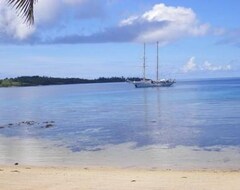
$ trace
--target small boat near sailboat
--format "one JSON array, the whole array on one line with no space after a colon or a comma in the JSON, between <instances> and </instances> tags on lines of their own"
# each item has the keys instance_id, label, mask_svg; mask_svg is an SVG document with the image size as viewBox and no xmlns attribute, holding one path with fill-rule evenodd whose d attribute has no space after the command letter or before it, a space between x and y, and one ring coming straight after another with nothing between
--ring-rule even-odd
<instances>
[{"instance_id":1,"label":"small boat near sailboat","mask_svg":"<svg viewBox=\"0 0 240 190\"><path fill-rule=\"evenodd\" d=\"M132 82L136 88L140 88L157 87L169 87L176 83L175 79L160 79L159 81L159 66L158 47L158 41L157 44L157 63L156 80L146 79L145 74L146 76L146 61L145 52L146 46L144 42L144 48L143 65L143 79L139 81L134 81Z\"/></svg>"}]
</instances>

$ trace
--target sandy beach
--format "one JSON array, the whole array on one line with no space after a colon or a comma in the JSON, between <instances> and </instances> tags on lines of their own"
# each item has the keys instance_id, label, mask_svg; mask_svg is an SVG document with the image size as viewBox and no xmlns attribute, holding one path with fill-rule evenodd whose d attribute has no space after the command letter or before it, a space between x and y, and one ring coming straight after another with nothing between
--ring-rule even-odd
<instances>
[{"instance_id":1,"label":"sandy beach","mask_svg":"<svg viewBox=\"0 0 240 190\"><path fill-rule=\"evenodd\" d=\"M38 190L42 189L49 190L66 190L75 189L87 190L91 189L116 190L130 190L134 189L153 190L191 190L189 189L200 190L206 189L213 190L239 190L240 184L240 171L206 170L197 171L197 170L192 171L188 170L183 171L171 170L143 169L135 169L105 168L82 168L60 167L42 167L20 166L0 166L0 190Z\"/></svg>"},{"instance_id":2,"label":"sandy beach","mask_svg":"<svg viewBox=\"0 0 240 190\"><path fill-rule=\"evenodd\" d=\"M67 148L54 146L53 142L31 139L7 138L0 135L0 190L58 190L75 189L87 190L91 189L116 190L131 190L135 189L140 190L180 190L205 190L239 190L240 184L239 153L239 149L235 147L223 148L219 151L214 151L215 147L208 150L200 149L196 147L182 147L170 148L162 146L152 146L141 148L134 148L133 144L125 144L105 147L105 149L98 151L93 151L71 152ZM13 165L17 162L20 165Z\"/></svg>"}]
</instances>

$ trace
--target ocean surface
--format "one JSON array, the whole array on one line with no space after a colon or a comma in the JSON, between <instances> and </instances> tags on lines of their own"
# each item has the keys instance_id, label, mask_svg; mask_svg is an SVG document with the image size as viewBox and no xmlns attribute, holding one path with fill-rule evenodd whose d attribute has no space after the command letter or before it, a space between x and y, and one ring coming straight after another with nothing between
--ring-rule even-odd
<instances>
[{"instance_id":1,"label":"ocean surface","mask_svg":"<svg viewBox=\"0 0 240 190\"><path fill-rule=\"evenodd\" d=\"M19 140L24 139L35 139L47 142L54 142L54 147L63 147L72 153L91 152L100 152L108 146L119 146L123 144L131 143L131 149L142 149L145 147L155 147L159 146L171 149L178 147L190 147L196 151L200 150L210 152L221 152L222 148L240 148L240 79L234 79L220 79L185 81L178 81L173 87L167 88L150 88L136 89L133 85L126 83L88 84L53 86L22 87L0 88L0 135L6 139L14 138ZM9 148L7 144L0 147L0 163L7 159L12 156L5 155ZM50 123L50 127L45 127Z\"/></svg>"}]
</instances>

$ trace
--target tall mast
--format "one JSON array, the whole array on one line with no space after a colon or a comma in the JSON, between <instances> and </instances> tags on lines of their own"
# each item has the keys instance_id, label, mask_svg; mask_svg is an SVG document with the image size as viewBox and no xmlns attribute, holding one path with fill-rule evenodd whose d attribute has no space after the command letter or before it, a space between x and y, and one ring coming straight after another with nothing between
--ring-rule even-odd
<instances>
[{"instance_id":1,"label":"tall mast","mask_svg":"<svg viewBox=\"0 0 240 190\"><path fill-rule=\"evenodd\" d=\"M157 65L156 78L157 82L159 79L159 71L158 73L159 67L159 42L157 42Z\"/></svg>"},{"instance_id":2,"label":"tall mast","mask_svg":"<svg viewBox=\"0 0 240 190\"><path fill-rule=\"evenodd\" d=\"M145 76L146 64L145 50L146 52L146 45L144 42L144 50L143 63L143 78L144 82L146 78Z\"/></svg>"}]
</instances>

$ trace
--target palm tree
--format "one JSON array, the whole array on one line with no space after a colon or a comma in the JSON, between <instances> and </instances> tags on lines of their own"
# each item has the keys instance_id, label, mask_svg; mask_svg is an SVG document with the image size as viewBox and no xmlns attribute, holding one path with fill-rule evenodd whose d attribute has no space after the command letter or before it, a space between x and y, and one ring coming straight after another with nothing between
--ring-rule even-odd
<instances>
[{"instance_id":1,"label":"palm tree","mask_svg":"<svg viewBox=\"0 0 240 190\"><path fill-rule=\"evenodd\" d=\"M34 24L34 4L38 1L36 0L6 0L8 3L9 4L16 8L16 9L19 13L19 15L23 17L25 20L25 22L31 25Z\"/></svg>"}]
</instances>

